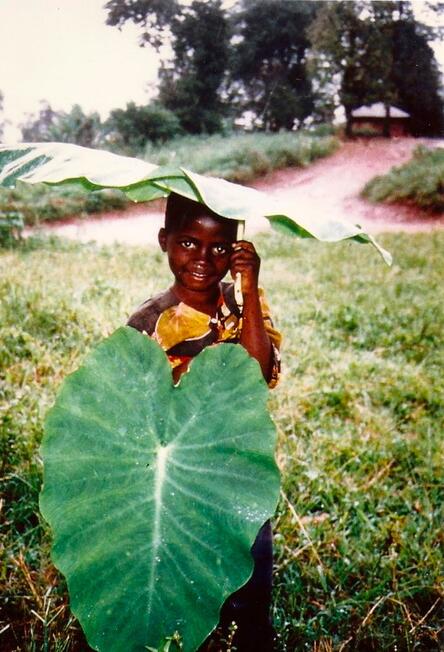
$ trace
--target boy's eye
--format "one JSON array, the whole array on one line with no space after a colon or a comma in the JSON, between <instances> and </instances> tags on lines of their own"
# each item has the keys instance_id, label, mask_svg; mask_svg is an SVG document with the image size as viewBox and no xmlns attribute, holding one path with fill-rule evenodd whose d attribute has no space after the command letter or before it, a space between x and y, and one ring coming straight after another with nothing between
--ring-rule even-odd
<instances>
[{"instance_id":1,"label":"boy's eye","mask_svg":"<svg viewBox=\"0 0 444 652\"><path fill-rule=\"evenodd\" d=\"M189 249L193 248L194 244L191 240L182 240L180 244L184 247L184 248Z\"/></svg>"},{"instance_id":2,"label":"boy's eye","mask_svg":"<svg viewBox=\"0 0 444 652\"><path fill-rule=\"evenodd\" d=\"M214 254L218 255L222 255L226 253L227 251L227 247L224 245L215 245L213 248L213 250Z\"/></svg>"}]
</instances>

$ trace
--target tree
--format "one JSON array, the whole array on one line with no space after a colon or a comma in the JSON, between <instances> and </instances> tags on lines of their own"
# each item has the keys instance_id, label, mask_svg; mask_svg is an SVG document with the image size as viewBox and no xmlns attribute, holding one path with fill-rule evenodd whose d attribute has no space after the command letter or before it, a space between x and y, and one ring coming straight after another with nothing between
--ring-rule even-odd
<instances>
[{"instance_id":1,"label":"tree","mask_svg":"<svg viewBox=\"0 0 444 652\"><path fill-rule=\"evenodd\" d=\"M106 123L107 140L118 145L122 145L141 150L147 140L154 142L163 142L177 135L181 130L178 118L169 110L157 103L145 106L138 106L133 102L129 102L125 109L113 109Z\"/></svg>"},{"instance_id":2,"label":"tree","mask_svg":"<svg viewBox=\"0 0 444 652\"><path fill-rule=\"evenodd\" d=\"M221 129L224 107L221 96L222 87L228 62L228 28L226 16L220 0L194 0L191 4L174 0L111 0L105 5L108 12L107 24L121 26L127 21L132 21L143 28L142 43L158 48L169 40L173 53L172 61L164 60L160 72L160 86L159 99L162 104L177 115L183 128L190 133L210 133Z\"/></svg>"},{"instance_id":3,"label":"tree","mask_svg":"<svg viewBox=\"0 0 444 652\"><path fill-rule=\"evenodd\" d=\"M47 142L52 140L51 135L51 129L55 122L57 113L51 108L49 103L45 101L40 101L40 108L37 115L32 114L28 114L25 123L20 125L23 141L28 142Z\"/></svg>"},{"instance_id":4,"label":"tree","mask_svg":"<svg viewBox=\"0 0 444 652\"><path fill-rule=\"evenodd\" d=\"M236 38L237 43L234 47L232 80L239 85L238 92L240 111L251 110L256 117L256 123L266 130L292 129L295 123L301 123L313 111L313 92L306 68L306 55L309 44L306 31L318 8L315 3L302 0L244 0L242 10L234 17L237 25Z\"/></svg>"},{"instance_id":5,"label":"tree","mask_svg":"<svg viewBox=\"0 0 444 652\"><path fill-rule=\"evenodd\" d=\"M309 30L309 35L316 53L318 69L322 66L324 77L326 69L331 71L330 77L337 76L340 102L344 106L347 124L346 133L351 134L351 111L359 105L380 101L387 105L394 104L408 111L412 117L412 123L416 134L438 132L441 128L442 104L439 95L439 78L433 53L427 43L434 35L433 31L415 20L410 2L403 1L395 2L385 1L375 2L362 0L350 2L325 2ZM423 110L424 103L427 107L427 116Z\"/></svg>"},{"instance_id":6,"label":"tree","mask_svg":"<svg viewBox=\"0 0 444 652\"><path fill-rule=\"evenodd\" d=\"M435 136L443 133L443 102L439 91L441 85L440 74L433 50L428 44L426 35L418 31L418 27L414 23L408 22L398 22L394 34L394 48L397 53L393 68L393 81L398 91L399 105L411 114L411 128L414 135Z\"/></svg>"},{"instance_id":7,"label":"tree","mask_svg":"<svg viewBox=\"0 0 444 652\"><path fill-rule=\"evenodd\" d=\"M211 133L221 130L224 107L221 95L221 91L228 63L228 28L226 16L222 9L220 0L211 0L204 2L195 0L190 7L183 10L180 19L172 21L174 60L172 65L165 65L161 68L160 75L161 80L159 97L161 102L178 116L184 129L191 133Z\"/></svg>"},{"instance_id":8,"label":"tree","mask_svg":"<svg viewBox=\"0 0 444 652\"><path fill-rule=\"evenodd\" d=\"M47 142L54 141L70 143L91 147L99 145L102 140L102 124L98 113L85 114L79 105L73 105L69 113L54 111L48 102L42 102L40 110L37 115L29 115L25 124L21 125L22 138L26 142Z\"/></svg>"},{"instance_id":9,"label":"tree","mask_svg":"<svg viewBox=\"0 0 444 652\"><path fill-rule=\"evenodd\" d=\"M352 110L364 102L371 92L372 82L364 65L368 53L367 49L368 37L368 22L360 19L365 9L365 2L340 2L328 2L323 5L309 29L309 35L315 54L314 68L322 66L323 77L318 76L319 81L336 76L338 80L338 93L340 102L343 106L346 114L347 133L350 134Z\"/></svg>"},{"instance_id":10,"label":"tree","mask_svg":"<svg viewBox=\"0 0 444 652\"><path fill-rule=\"evenodd\" d=\"M170 25L181 12L181 6L179 0L108 0L104 7L108 12L106 23L109 25L121 28L127 21L131 21L143 29L141 37L141 45L149 44L158 49L162 46L165 41L166 36L170 34Z\"/></svg>"}]
</instances>

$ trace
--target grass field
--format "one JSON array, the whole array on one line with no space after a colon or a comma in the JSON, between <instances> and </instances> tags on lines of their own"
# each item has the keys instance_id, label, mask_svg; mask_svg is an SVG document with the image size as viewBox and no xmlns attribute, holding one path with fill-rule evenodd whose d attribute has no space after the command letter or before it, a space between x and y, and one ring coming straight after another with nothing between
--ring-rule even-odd
<instances>
[{"instance_id":1,"label":"grass field","mask_svg":"<svg viewBox=\"0 0 444 652\"><path fill-rule=\"evenodd\" d=\"M339 139L321 127L318 132L248 133L238 133L227 136L218 135L188 136L171 141L168 145L155 146L147 145L144 154L145 159L161 165L183 165L197 172L217 176L239 183L246 183L273 170L289 167L305 167L315 160L333 153L339 145Z\"/></svg>"},{"instance_id":2,"label":"grass field","mask_svg":"<svg viewBox=\"0 0 444 652\"><path fill-rule=\"evenodd\" d=\"M257 237L257 245L263 259L262 278L278 326L284 335L282 381L271 397L270 405L279 433L278 459L283 475L282 497L275 520L275 587L274 614L281 651L360 651L437 652L443 649L443 520L444 324L441 271L444 266L444 233L383 236L382 243L396 255L392 269L385 266L371 247L349 243L327 245L270 235ZM68 608L64 583L51 564L49 556L50 535L37 510L42 468L38 456L43 419L63 378L80 364L89 348L120 325L138 302L168 285L169 275L164 258L155 250L68 244L53 240L33 240L21 248L0 252L0 385L1 411L3 550L0 570L2 601L0 648L3 652L76 651L88 649Z\"/></svg>"},{"instance_id":3,"label":"grass field","mask_svg":"<svg viewBox=\"0 0 444 652\"><path fill-rule=\"evenodd\" d=\"M159 146L147 145L144 152L138 154L139 158L161 165L184 166L196 172L218 176L233 181L245 183L272 170L291 166L302 167L319 158L332 153L339 145L338 139L332 135L325 135L325 129L318 134L310 132L275 134L245 134L190 136L179 138ZM26 225L34 225L44 222L60 220L70 216L85 217L94 213L124 208L129 203L121 191L113 190L85 192L66 187L52 188L22 184L11 190L0 188L0 220L2 212L18 211Z\"/></svg>"},{"instance_id":4,"label":"grass field","mask_svg":"<svg viewBox=\"0 0 444 652\"><path fill-rule=\"evenodd\" d=\"M362 195L373 202L401 202L414 205L431 212L442 212L444 208L444 148L431 149L419 145L415 150L412 159L407 163L401 166L393 168L388 174L375 177L363 188Z\"/></svg>"}]
</instances>

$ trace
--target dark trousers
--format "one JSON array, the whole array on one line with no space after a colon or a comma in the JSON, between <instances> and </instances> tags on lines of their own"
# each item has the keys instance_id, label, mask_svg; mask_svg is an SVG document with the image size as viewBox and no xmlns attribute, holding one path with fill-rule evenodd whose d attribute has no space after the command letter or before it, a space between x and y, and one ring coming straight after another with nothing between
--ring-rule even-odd
<instances>
[{"instance_id":1,"label":"dark trousers","mask_svg":"<svg viewBox=\"0 0 444 652\"><path fill-rule=\"evenodd\" d=\"M199 652L224 652L228 649L232 649L238 652L272 652L273 648L274 632L270 614L272 583L272 534L271 525L268 520L261 528L251 549L254 562L253 574L246 584L226 599L221 609L219 625L199 649Z\"/></svg>"}]
</instances>

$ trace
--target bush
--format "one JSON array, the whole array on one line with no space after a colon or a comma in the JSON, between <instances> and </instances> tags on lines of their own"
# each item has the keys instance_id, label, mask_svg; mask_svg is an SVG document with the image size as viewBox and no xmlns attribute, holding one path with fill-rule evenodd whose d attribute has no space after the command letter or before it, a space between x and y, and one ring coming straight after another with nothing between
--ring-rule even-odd
<instances>
[{"instance_id":1,"label":"bush","mask_svg":"<svg viewBox=\"0 0 444 652\"><path fill-rule=\"evenodd\" d=\"M431 212L442 212L444 208L444 148L431 149L419 145L415 150L411 161L399 167L393 168L388 174L376 177L366 184L362 192L363 196L374 202L386 202L390 203L401 202L414 205Z\"/></svg>"},{"instance_id":2,"label":"bush","mask_svg":"<svg viewBox=\"0 0 444 652\"><path fill-rule=\"evenodd\" d=\"M108 141L114 147L128 147L139 152L147 141L156 143L170 140L182 132L179 120L174 113L157 102L146 106L138 106L133 102L129 102L125 109L116 109L112 111L105 126L109 132Z\"/></svg>"},{"instance_id":3,"label":"bush","mask_svg":"<svg viewBox=\"0 0 444 652\"><path fill-rule=\"evenodd\" d=\"M21 239L24 226L24 222L22 214L17 211L10 211L6 212L0 211L0 247L10 247L18 243Z\"/></svg>"},{"instance_id":4,"label":"bush","mask_svg":"<svg viewBox=\"0 0 444 652\"><path fill-rule=\"evenodd\" d=\"M78 190L74 190L68 186L54 187L49 187L42 184L35 185L22 183L12 190L0 188L0 211L7 213L16 213L20 214L24 223L31 226L46 222L61 220L68 217L84 217L90 214L110 210L122 209L128 204L128 200L120 190L108 190L91 192Z\"/></svg>"},{"instance_id":5,"label":"bush","mask_svg":"<svg viewBox=\"0 0 444 652\"><path fill-rule=\"evenodd\" d=\"M145 147L145 159L160 165L182 165L198 172L221 177L234 182L246 183L272 170L290 166L306 166L318 158L331 154L339 145L339 140L333 136L319 136L306 132L287 132L278 134L270 134L260 133L186 137L174 140L163 147L157 147L149 144Z\"/></svg>"}]
</instances>

